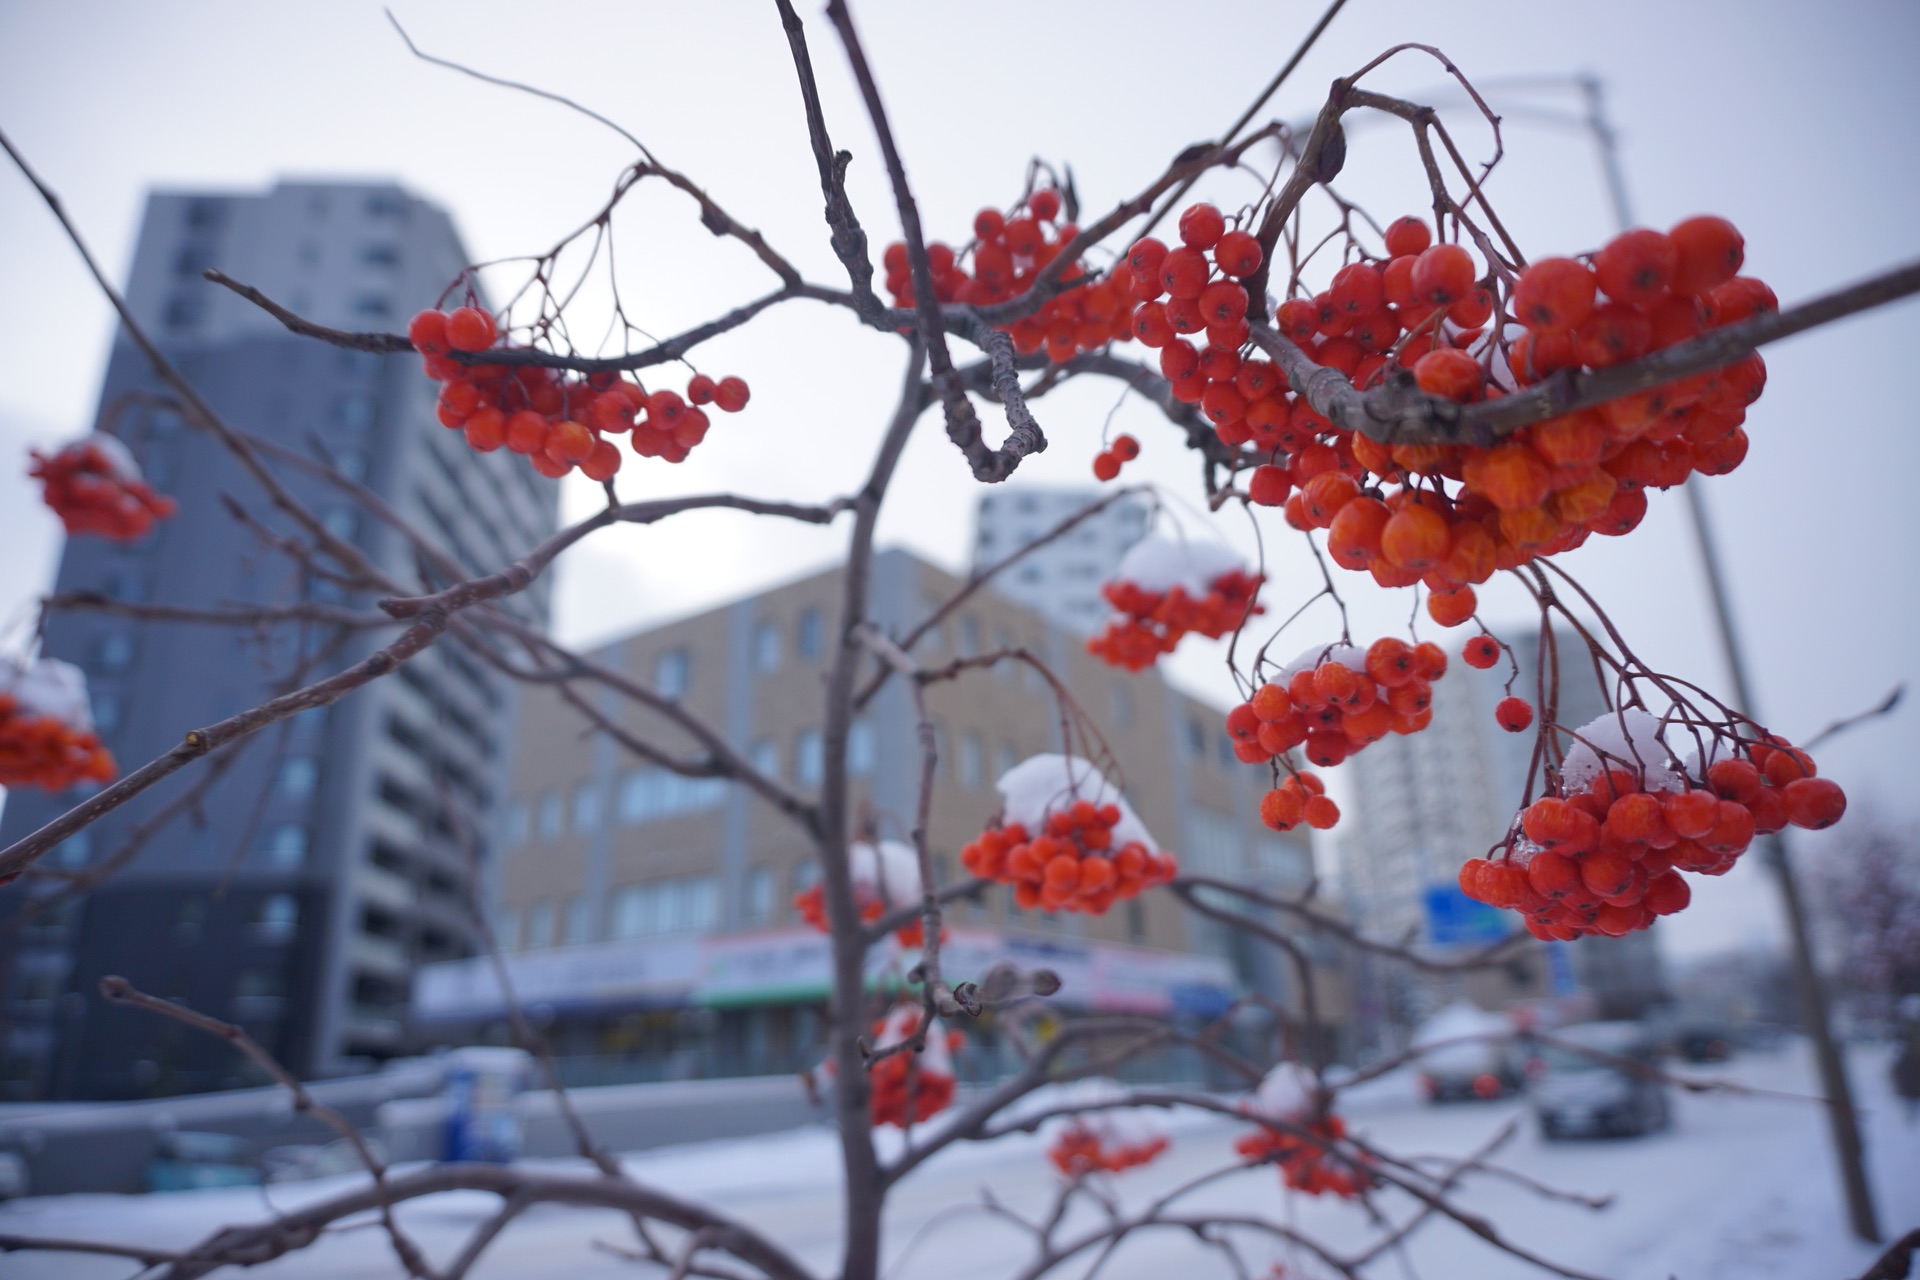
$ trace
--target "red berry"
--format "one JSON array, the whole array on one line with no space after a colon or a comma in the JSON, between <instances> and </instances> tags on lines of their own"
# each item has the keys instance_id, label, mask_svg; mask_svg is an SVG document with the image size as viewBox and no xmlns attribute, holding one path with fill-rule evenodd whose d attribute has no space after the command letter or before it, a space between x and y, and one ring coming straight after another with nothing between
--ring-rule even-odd
<instances>
[{"instance_id":1,"label":"red berry","mask_svg":"<svg viewBox=\"0 0 1920 1280\"><path fill-rule=\"evenodd\" d=\"M1498 642L1491 635L1483 634L1470 638L1463 647L1462 657L1468 666L1483 670L1491 668L1498 662L1501 650Z\"/></svg>"},{"instance_id":2,"label":"red berry","mask_svg":"<svg viewBox=\"0 0 1920 1280\"><path fill-rule=\"evenodd\" d=\"M1534 713L1532 705L1524 699L1509 695L1498 703L1495 710L1495 717L1498 724L1507 731L1516 733L1525 731L1533 722Z\"/></svg>"},{"instance_id":3,"label":"red berry","mask_svg":"<svg viewBox=\"0 0 1920 1280\"><path fill-rule=\"evenodd\" d=\"M1225 231L1225 220L1220 211L1211 204L1199 203L1188 207L1180 216L1178 224L1180 236L1184 244L1196 250L1210 249L1219 241Z\"/></svg>"},{"instance_id":4,"label":"red berry","mask_svg":"<svg viewBox=\"0 0 1920 1280\"><path fill-rule=\"evenodd\" d=\"M729 376L720 380L715 387L713 395L713 404L723 412L734 413L741 411L747 405L750 395L748 384L742 379L736 376Z\"/></svg>"},{"instance_id":5,"label":"red berry","mask_svg":"<svg viewBox=\"0 0 1920 1280\"><path fill-rule=\"evenodd\" d=\"M1389 256L1396 257L1419 254L1431 245L1431 234L1425 222L1416 216L1408 215L1395 220L1385 231L1385 243Z\"/></svg>"},{"instance_id":6,"label":"red berry","mask_svg":"<svg viewBox=\"0 0 1920 1280\"><path fill-rule=\"evenodd\" d=\"M444 354L449 348L446 314L435 310L423 310L414 316L408 325L408 337L415 349L423 355L431 356Z\"/></svg>"},{"instance_id":7,"label":"red berry","mask_svg":"<svg viewBox=\"0 0 1920 1280\"><path fill-rule=\"evenodd\" d=\"M470 352L483 351L492 345L497 335L496 325L491 315L474 307L460 307L450 314L446 321L446 333L448 344L454 349Z\"/></svg>"},{"instance_id":8,"label":"red berry","mask_svg":"<svg viewBox=\"0 0 1920 1280\"><path fill-rule=\"evenodd\" d=\"M713 402L716 385L713 379L704 374L697 374L687 383L686 398L693 405L704 405Z\"/></svg>"}]
</instances>

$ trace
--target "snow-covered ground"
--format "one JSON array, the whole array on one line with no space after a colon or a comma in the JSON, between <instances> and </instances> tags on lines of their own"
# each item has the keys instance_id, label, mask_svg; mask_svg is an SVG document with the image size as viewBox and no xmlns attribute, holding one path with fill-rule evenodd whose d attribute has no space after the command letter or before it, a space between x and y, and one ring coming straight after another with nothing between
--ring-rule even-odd
<instances>
[{"instance_id":1,"label":"snow-covered ground","mask_svg":"<svg viewBox=\"0 0 1920 1280\"><path fill-rule=\"evenodd\" d=\"M1510 1181L1480 1175L1457 1193L1461 1207L1489 1216L1512 1239L1569 1267L1622 1280L1779 1280L1857 1276L1875 1255L1847 1235L1818 1104L1770 1096L1678 1095L1672 1131L1635 1140L1543 1144L1518 1103L1432 1107L1415 1100L1408 1079L1394 1078L1368 1086L1345 1107L1355 1133L1396 1154L1464 1155L1516 1117L1523 1128L1497 1159L1521 1173L1561 1188L1617 1197L1601 1212L1546 1199ZM905 1280L1002 1280L1031 1258L1031 1246L1013 1227L967 1206L987 1187L1001 1204L1029 1214L1045 1212L1057 1183L1036 1139L1024 1136L986 1147L958 1147L930 1161L896 1191L888 1218L887 1275ZM822 1128L783 1134L651 1151L627 1160L633 1174L682 1196L704 1199L767 1231L813 1265L828 1268L837 1250L835 1143ZM219 1226L263 1215L260 1192L224 1190L142 1197L78 1196L24 1200L0 1206L0 1233L187 1246ZM594 1246L593 1241L626 1242L624 1219L607 1212L542 1207L525 1215L498 1240L472 1273L476 1280L596 1279L653 1274ZM1920 1127L1908 1128L1887 1088L1885 1054L1870 1049L1853 1054L1882 1226L1890 1237L1920 1224ZM1254 1168L1195 1194L1188 1207L1264 1214L1339 1246L1358 1246L1373 1233L1357 1206L1282 1193L1274 1170ZM1395 1280L1487 1280L1544 1274L1485 1245L1456 1224L1435 1220L1367 1273ZM1187 1116L1172 1122L1173 1148L1154 1165L1119 1176L1112 1185L1130 1206L1232 1158L1231 1143L1242 1127L1213 1116ZM344 1280L400 1274L379 1231L362 1226L247 1274L266 1280ZM1160 1231L1134 1237L1100 1273L1111 1280L1194 1280L1233 1273L1181 1231ZM481 1193L459 1193L404 1206L401 1220L436 1259L445 1259L497 1203ZM1803 1045L1689 1072L1788 1093L1809 1093L1813 1071ZM131 1262L67 1254L0 1254L0 1275L12 1280L119 1280L137 1271ZM1323 1274L1307 1259L1261 1242L1248 1250L1257 1270L1285 1261L1290 1277ZM269 1191L282 1206L337 1191L351 1180L335 1179ZM1389 1194L1380 1201L1398 1220L1411 1202ZM1085 1257L1056 1274L1081 1277Z\"/></svg>"}]
</instances>

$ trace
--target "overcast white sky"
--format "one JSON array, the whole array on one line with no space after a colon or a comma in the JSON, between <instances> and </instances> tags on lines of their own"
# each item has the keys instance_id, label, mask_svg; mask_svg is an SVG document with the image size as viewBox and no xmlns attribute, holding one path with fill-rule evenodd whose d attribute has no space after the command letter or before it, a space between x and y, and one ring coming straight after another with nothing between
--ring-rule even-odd
<instances>
[{"instance_id":1,"label":"overcast white sky","mask_svg":"<svg viewBox=\"0 0 1920 1280\"><path fill-rule=\"evenodd\" d=\"M1509 110L1505 161L1490 190L1518 239L1534 256L1596 247L1612 229L1592 150L1584 135L1525 117L1514 79L1591 71L1605 78L1639 218L1657 227L1702 210L1730 216L1748 236L1748 266L1790 302L1920 255L1920 97L1910 60L1920 45L1920 7L1898 0L1824 7L1783 0L1628 0L1603 6L1484 1L1448 5L1354 0L1272 108L1285 119L1309 115L1330 80L1401 40L1436 42ZM410 58L375 5L0 0L0 124L60 192L110 272L125 272L145 192L153 185L259 189L284 176L389 176L449 209L481 261L543 248L597 207L629 150L616 136L553 105L477 84ZM1175 150L1223 129L1271 74L1321 7L1297 3L867 3L855 5L931 235L962 240L975 208L1014 197L1030 156L1071 164L1088 207L1100 209L1146 182ZM1709 488L1763 717L1782 733L1805 736L1920 672L1920 579L1908 466L1915 457L1909 301L1769 350L1770 388L1747 425L1755 443L1745 467ZM427 50L568 93L625 124L819 281L837 283L785 44L771 4L399 2L393 8ZM748 377L755 400L680 468L629 469L630 495L708 489L817 499L847 490L877 432L898 375L899 345L801 302L702 352L703 369ZM20 616L51 574L56 526L24 480L24 448L74 434L89 422L110 336L109 313L29 187L0 172L0 279L9 323L0 350L0 453L23 461L0 469L0 622ZM590 640L724 600L831 560L845 535L717 515L601 535L562 569L557 622L566 638ZM1568 558L1645 658L1725 692L1678 495L1663 495L1637 535ZM770 278L747 254L704 234L684 198L643 191L617 223L623 297L656 332L676 331L766 288ZM940 562L964 559L974 490L961 461L929 418L906 455L883 534ZM1822 753L1861 814L1920 815L1909 773L1920 744L1920 714L1910 705ZM877 244L898 234L878 159L829 26L805 4L835 143L854 152L852 193ZM1676 952L1701 952L1774 934L1771 900L1756 867L1741 867L1663 930ZM1106 385L1042 402L1053 449L1023 467L1017 482L1080 483L1116 392ZM1403 135L1360 127L1341 189L1387 217L1420 207ZM1195 471L1149 412L1128 404L1116 420L1147 444L1127 477L1156 480L1191 504ZM1359 639L1403 625L1405 602L1353 591ZM1273 558L1272 602L1283 615L1312 588L1292 551ZM1440 82L1432 64L1406 55L1379 74L1379 87L1415 94ZM1216 653L1193 652L1175 664L1183 682L1222 699L1228 689ZM1519 601L1490 590L1482 610L1494 622L1521 617ZM1462 117L1462 146L1484 156L1487 133ZM1236 205L1252 192L1225 180L1207 192ZM1251 548L1245 520L1228 520L1221 535ZM1322 618L1279 649L1321 640Z\"/></svg>"}]
</instances>

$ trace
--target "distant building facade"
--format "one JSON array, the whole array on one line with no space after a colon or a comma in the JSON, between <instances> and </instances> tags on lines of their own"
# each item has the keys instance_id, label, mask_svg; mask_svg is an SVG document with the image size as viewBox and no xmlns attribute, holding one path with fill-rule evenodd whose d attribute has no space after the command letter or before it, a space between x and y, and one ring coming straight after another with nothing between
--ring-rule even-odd
<instances>
[{"instance_id":1,"label":"distant building facade","mask_svg":"<svg viewBox=\"0 0 1920 1280\"><path fill-rule=\"evenodd\" d=\"M0 1086L10 1098L128 1098L244 1083L240 1058L218 1040L100 999L97 982L108 973L243 1026L300 1075L339 1074L399 1050L413 966L472 951L472 849L462 833L489 833L511 738L513 688L451 635L394 674L339 702L260 732L195 814L176 817L103 886L33 919L0 920ZM412 357L376 357L293 336L254 306L199 277L215 266L328 327L393 330L437 299L468 259L447 214L389 184L285 183L262 194L159 192L149 197L126 295L133 314L213 407L238 429L310 457L317 448L476 574L512 561L556 527L557 487L508 454L478 455L434 419L434 389ZM66 545L55 590L98 593L122 602L206 607L313 600L372 606L266 546L222 505L228 494L269 530L294 531L221 446L149 396L162 390L124 332L115 337L98 420L125 441L157 488L178 498L180 513L129 547L82 537ZM72 610L49 618L44 649L85 669L101 735L127 770L176 745L184 734L365 657L391 632L191 625ZM410 578L416 555L404 537L316 477L281 467L290 491L387 571ZM207 764L100 820L51 854L47 865L78 872L108 857ZM0 844L34 831L78 798L15 791L0 818ZM40 880L0 891L0 917L17 917L29 897L58 889ZM545 625L546 583L507 604L531 624Z\"/></svg>"},{"instance_id":2,"label":"distant building facade","mask_svg":"<svg viewBox=\"0 0 1920 1280\"><path fill-rule=\"evenodd\" d=\"M1384 739L1347 763L1355 804L1343 818L1338 842L1340 882L1355 913L1373 935L1446 951L1470 944L1478 935L1446 936L1452 917L1466 905L1456 886L1459 868L1468 858L1485 856L1506 834L1521 804L1535 735L1502 731L1493 714L1513 671L1504 663L1486 672L1468 667L1454 651L1447 675L1433 684L1433 719L1426 731ZM1609 1016L1633 1016L1666 997L1655 932L1643 931L1621 938L1585 938L1575 943L1523 947L1514 964L1449 978L1394 976L1374 965L1377 1015L1404 1028L1462 993L1488 1008L1584 988ZM1560 669L1558 721L1575 728L1601 715L1607 704L1583 642L1571 632L1556 632ZM1519 668L1512 692L1536 703L1536 638L1527 636L1513 646ZM1497 926L1511 930L1518 918L1500 912Z\"/></svg>"},{"instance_id":3,"label":"distant building facade","mask_svg":"<svg viewBox=\"0 0 1920 1280\"><path fill-rule=\"evenodd\" d=\"M996 582L1002 593L1042 614L1055 625L1082 636L1098 630L1113 612L1100 593L1101 585L1112 578L1124 554L1148 533L1152 517L1151 507L1143 498L1123 498L1088 518L1060 538L1032 552ZM1095 488L1045 488L1016 486L989 486L977 501L972 566L977 570L1031 544L1065 520L1108 495Z\"/></svg>"},{"instance_id":4,"label":"distant building facade","mask_svg":"<svg viewBox=\"0 0 1920 1280\"><path fill-rule=\"evenodd\" d=\"M829 979L825 938L801 921L791 902L819 876L811 845L789 822L740 786L681 778L632 758L607 734L583 734L582 716L546 690L527 690L500 840L495 927L516 991L576 1080L777 1072L816 1062ZM1234 759L1219 710L1175 691L1156 672L1128 675L1089 656L1080 635L989 589L973 596L914 651L928 665L1016 644L1040 656L1062 677L1123 768L1127 796L1161 845L1178 853L1184 868L1294 891L1311 878L1310 846L1258 824L1259 776ZM606 646L596 656L698 713L771 774L807 795L820 783L822 684L843 578L838 568ZM1290 976L1162 892L1150 892L1099 917L1017 911L1004 885L950 907L949 975L977 977L994 956L1060 972L1062 1009L1128 1009L1211 1017L1238 991L1255 987L1284 999ZM995 779L1025 757L1061 750L1059 710L1046 683L1021 664L1005 664L927 689L940 760L929 831L938 879L964 877L957 855L999 809ZM858 811L881 838L908 838L921 763L908 691L897 680L884 687L855 725L848 753ZM432 965L419 975L412 1010L421 1045L501 1037L504 1006L487 960ZM901 634L958 589L959 580L899 550L875 557L871 614L882 628ZM653 714L609 700L602 707L632 733L669 750L689 748L684 736Z\"/></svg>"}]
</instances>

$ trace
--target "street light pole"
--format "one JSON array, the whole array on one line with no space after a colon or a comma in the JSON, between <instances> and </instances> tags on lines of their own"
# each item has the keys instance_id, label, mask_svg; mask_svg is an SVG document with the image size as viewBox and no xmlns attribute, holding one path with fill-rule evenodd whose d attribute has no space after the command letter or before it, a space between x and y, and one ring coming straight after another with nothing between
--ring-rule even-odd
<instances>
[{"instance_id":1,"label":"street light pole","mask_svg":"<svg viewBox=\"0 0 1920 1280\"><path fill-rule=\"evenodd\" d=\"M1767 866L1773 872L1787 919L1803 1020L1812 1039L1826 1101L1832 1140L1853 1231L1862 1241L1881 1242L1850 1084L1839 1045L1833 1036L1826 994L1814 963L1803 897L1784 842L1776 833L1758 837ZM1732 685L1736 710L1758 720L1730 606L1716 544L1699 485L1691 479L1682 485L1710 593L1719 640ZM1587 104L1586 124L1596 143L1618 227L1622 232L1634 224L1613 134L1604 112L1602 84L1595 76L1583 76L1577 80Z\"/></svg>"}]
</instances>

